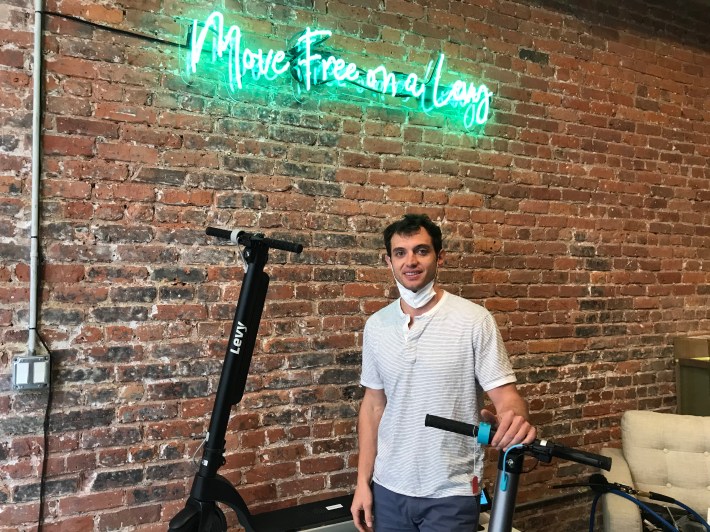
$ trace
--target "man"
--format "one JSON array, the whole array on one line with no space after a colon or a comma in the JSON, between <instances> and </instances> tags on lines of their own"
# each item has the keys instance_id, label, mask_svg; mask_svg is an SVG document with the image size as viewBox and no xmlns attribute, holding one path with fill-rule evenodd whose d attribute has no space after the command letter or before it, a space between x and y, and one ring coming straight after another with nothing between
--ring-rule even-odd
<instances>
[{"instance_id":1,"label":"man","mask_svg":"<svg viewBox=\"0 0 710 532\"><path fill-rule=\"evenodd\" d=\"M431 414L477 424L481 418L497 427L491 446L503 450L517 443L532 443L537 432L529 422L527 404L518 393L512 368L495 321L485 308L442 290L436 284L437 271L444 261L441 231L427 216L411 214L385 228L386 263L391 268L401 297L369 318L364 330L361 384L365 389L358 420L359 440L358 480L351 511L358 531L397 532L411 531L442 532L475 531L478 523L479 497L471 491L481 477L483 452L474 438L425 427L425 415ZM495 406L496 414L481 408L484 390Z\"/></svg>"}]
</instances>

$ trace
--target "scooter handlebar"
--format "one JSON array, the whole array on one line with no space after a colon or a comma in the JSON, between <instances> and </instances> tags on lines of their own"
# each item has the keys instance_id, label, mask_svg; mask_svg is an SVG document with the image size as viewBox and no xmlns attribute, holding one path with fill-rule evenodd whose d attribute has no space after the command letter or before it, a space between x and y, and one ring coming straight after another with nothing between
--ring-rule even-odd
<instances>
[{"instance_id":1,"label":"scooter handlebar","mask_svg":"<svg viewBox=\"0 0 710 532\"><path fill-rule=\"evenodd\" d=\"M546 456L559 458L590 466L597 467L608 471L611 467L611 458L589 452L567 447L544 440L536 440L531 444L525 445L524 449L534 456ZM425 418L425 426L432 427L472 437L478 437L478 442L486 445L490 443L495 432L487 423L481 423L479 431L479 426L428 414Z\"/></svg>"},{"instance_id":2,"label":"scooter handlebar","mask_svg":"<svg viewBox=\"0 0 710 532\"><path fill-rule=\"evenodd\" d=\"M207 235L229 240L235 243L247 244L253 238L258 237L261 242L269 248L278 249L295 253L301 253L304 245L287 241L269 238L254 233L250 233L240 230L231 230L212 227L206 227L206 233Z\"/></svg>"},{"instance_id":3,"label":"scooter handlebar","mask_svg":"<svg viewBox=\"0 0 710 532\"><path fill-rule=\"evenodd\" d=\"M538 448L551 456L602 469L608 471L611 469L612 459L608 457L589 452L567 447L543 440L537 440L529 446L535 451Z\"/></svg>"}]
</instances>

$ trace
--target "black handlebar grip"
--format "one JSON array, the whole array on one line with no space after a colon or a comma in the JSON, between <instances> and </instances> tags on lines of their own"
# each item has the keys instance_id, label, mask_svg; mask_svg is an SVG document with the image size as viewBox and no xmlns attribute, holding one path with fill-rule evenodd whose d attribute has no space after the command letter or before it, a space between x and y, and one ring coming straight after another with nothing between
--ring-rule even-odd
<instances>
[{"instance_id":1,"label":"black handlebar grip","mask_svg":"<svg viewBox=\"0 0 710 532\"><path fill-rule=\"evenodd\" d=\"M432 427L468 436L476 437L479 428L475 425L427 414L425 418L425 426Z\"/></svg>"},{"instance_id":2,"label":"black handlebar grip","mask_svg":"<svg viewBox=\"0 0 710 532\"><path fill-rule=\"evenodd\" d=\"M224 229L212 227L206 227L206 233L208 236L212 236L225 239L227 240L231 240L233 231L231 230Z\"/></svg>"},{"instance_id":3,"label":"black handlebar grip","mask_svg":"<svg viewBox=\"0 0 710 532\"><path fill-rule=\"evenodd\" d=\"M569 460L578 463L595 467L609 471L611 468L612 461L610 457L600 455L576 449L569 448L558 444L551 444L552 447L551 452L552 456L563 459Z\"/></svg>"},{"instance_id":4,"label":"black handlebar grip","mask_svg":"<svg viewBox=\"0 0 710 532\"><path fill-rule=\"evenodd\" d=\"M295 253L300 254L303 250L303 244L296 243L280 240L268 238L263 238L262 240L268 247L278 249Z\"/></svg>"}]
</instances>

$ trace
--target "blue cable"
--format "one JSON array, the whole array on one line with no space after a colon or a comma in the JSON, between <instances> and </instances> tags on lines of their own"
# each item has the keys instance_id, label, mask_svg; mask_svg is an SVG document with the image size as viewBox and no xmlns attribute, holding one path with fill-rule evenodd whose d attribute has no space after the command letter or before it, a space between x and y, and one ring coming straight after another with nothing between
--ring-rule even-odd
<instances>
[{"instance_id":1,"label":"blue cable","mask_svg":"<svg viewBox=\"0 0 710 532\"><path fill-rule=\"evenodd\" d=\"M683 503L679 501L674 499L674 503L685 510L692 515L710 532L710 526L707 521L700 516L697 512L690 507Z\"/></svg>"},{"instance_id":2,"label":"blue cable","mask_svg":"<svg viewBox=\"0 0 710 532\"><path fill-rule=\"evenodd\" d=\"M659 521L667 526L671 532L678 532L671 524L666 521L657 513L653 511L647 506L637 499L619 490L610 490L609 492L626 498L638 505L650 514L656 517ZM692 515L710 532L710 526L706 520L690 507L680 501L673 499L673 503L685 510ZM599 492L593 500L590 515L589 532L594 532L596 507L599 499L604 494Z\"/></svg>"},{"instance_id":3,"label":"blue cable","mask_svg":"<svg viewBox=\"0 0 710 532\"><path fill-rule=\"evenodd\" d=\"M623 492L612 488L609 492L623 497L632 502L648 513L656 518L663 528L669 532L678 532L678 529L672 526L671 524L645 504L639 500L634 497Z\"/></svg>"},{"instance_id":4,"label":"blue cable","mask_svg":"<svg viewBox=\"0 0 710 532\"><path fill-rule=\"evenodd\" d=\"M621 496L633 502L650 514L654 516L665 526L672 532L676 532L678 530L665 520L657 513L652 510L646 505L639 500L619 490L610 490L610 492ZM706 520L690 507L680 501L673 499L673 503L685 510L696 518L701 525L710 532L710 526ZM592 512L594 512L596 502L599 497L598 495L593 502ZM594 524L594 517L592 513L590 527ZM589 532L593 531L591 527Z\"/></svg>"},{"instance_id":5,"label":"blue cable","mask_svg":"<svg viewBox=\"0 0 710 532\"><path fill-rule=\"evenodd\" d=\"M593 500L591 509L590 513L589 532L594 532L595 519L596 507L599 500L603 493L598 493Z\"/></svg>"}]
</instances>

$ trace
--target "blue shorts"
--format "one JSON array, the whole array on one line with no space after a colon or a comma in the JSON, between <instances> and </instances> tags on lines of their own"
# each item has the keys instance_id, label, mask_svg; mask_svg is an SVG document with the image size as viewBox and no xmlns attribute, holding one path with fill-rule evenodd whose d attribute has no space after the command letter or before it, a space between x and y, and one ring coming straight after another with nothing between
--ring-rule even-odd
<instances>
[{"instance_id":1,"label":"blue shorts","mask_svg":"<svg viewBox=\"0 0 710 532\"><path fill-rule=\"evenodd\" d=\"M375 483L373 484L374 532L477 532L481 499L477 496L453 496L441 498L427 498L406 496L391 491Z\"/></svg>"}]
</instances>

